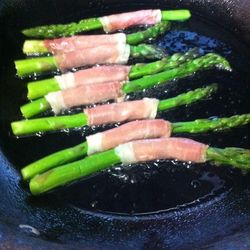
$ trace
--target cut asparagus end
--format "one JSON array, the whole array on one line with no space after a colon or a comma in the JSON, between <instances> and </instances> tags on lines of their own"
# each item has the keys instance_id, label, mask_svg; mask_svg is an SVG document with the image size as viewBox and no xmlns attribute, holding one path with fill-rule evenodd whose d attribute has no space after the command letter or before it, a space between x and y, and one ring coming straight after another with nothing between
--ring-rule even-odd
<instances>
[{"instance_id":1,"label":"cut asparagus end","mask_svg":"<svg viewBox=\"0 0 250 250\"><path fill-rule=\"evenodd\" d=\"M47 100L44 98L40 98L40 99L33 101L22 106L21 107L20 109L22 114L25 118L29 118L50 109L51 107Z\"/></svg>"},{"instance_id":2,"label":"cut asparagus end","mask_svg":"<svg viewBox=\"0 0 250 250\"><path fill-rule=\"evenodd\" d=\"M24 42L23 49L23 53L29 55L40 54L49 53L49 51L46 47L44 43L44 41L40 40L27 40Z\"/></svg>"},{"instance_id":3,"label":"cut asparagus end","mask_svg":"<svg viewBox=\"0 0 250 250\"><path fill-rule=\"evenodd\" d=\"M28 90L28 94L27 96L29 100L38 99L36 98L42 97L48 94L48 93L57 91L61 89L56 79L57 78L51 78L49 79L43 80L30 82L27 86Z\"/></svg>"},{"instance_id":4,"label":"cut asparagus end","mask_svg":"<svg viewBox=\"0 0 250 250\"><path fill-rule=\"evenodd\" d=\"M189 10L185 9L181 10L171 10L161 11L162 16L162 20L177 21L183 21L189 19L191 16L191 12Z\"/></svg>"},{"instance_id":5,"label":"cut asparagus end","mask_svg":"<svg viewBox=\"0 0 250 250\"><path fill-rule=\"evenodd\" d=\"M87 157L82 160L77 161L69 164L54 168L40 175L38 175L31 179L30 184L30 190L33 195L38 195L44 193L57 187L63 186L74 181L79 179L83 177L89 176L107 168L108 168L115 164L120 163L120 158L116 154L114 149L112 149L107 151L92 155Z\"/></svg>"},{"instance_id":6,"label":"cut asparagus end","mask_svg":"<svg viewBox=\"0 0 250 250\"><path fill-rule=\"evenodd\" d=\"M52 168L58 166L71 162L85 156L87 153L88 146L87 141L76 146L56 152L56 153L52 154L32 163L21 169L21 173L24 180L28 180L39 174L41 174L46 171L47 171Z\"/></svg>"},{"instance_id":7,"label":"cut asparagus end","mask_svg":"<svg viewBox=\"0 0 250 250\"><path fill-rule=\"evenodd\" d=\"M74 115L70 115L51 117L47 117L34 119L17 121L11 123L11 127L14 135L18 136L30 134L34 134L40 132L54 131L61 130L69 128L75 128L84 126L88 124L88 119L87 115L83 113L81 113Z\"/></svg>"},{"instance_id":8,"label":"cut asparagus end","mask_svg":"<svg viewBox=\"0 0 250 250\"><path fill-rule=\"evenodd\" d=\"M39 57L37 58L33 58L21 60L16 60L15 63L15 67L17 71L17 75L20 77L23 77L31 75L35 73L37 74L44 73L44 72L56 70L57 68L56 62L54 57Z\"/></svg>"}]
</instances>

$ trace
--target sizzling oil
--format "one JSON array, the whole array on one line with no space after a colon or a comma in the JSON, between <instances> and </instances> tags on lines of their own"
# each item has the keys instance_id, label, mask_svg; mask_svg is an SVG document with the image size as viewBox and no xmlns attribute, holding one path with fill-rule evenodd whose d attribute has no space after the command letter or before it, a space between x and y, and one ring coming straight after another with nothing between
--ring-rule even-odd
<instances>
[{"instance_id":1,"label":"sizzling oil","mask_svg":"<svg viewBox=\"0 0 250 250\"><path fill-rule=\"evenodd\" d=\"M247 184L247 176L243 176L241 172L227 167L216 167L209 164L199 164L182 163L174 161L156 161L148 163L125 166L120 165L57 191L55 195L62 198L64 202L85 210L102 211L115 213L140 214L180 208L225 195L233 188L244 188ZM246 46L238 41L224 30L220 30L212 25L194 18L189 24L182 24L178 29L168 32L159 39L153 42L166 49L169 54L177 52L185 52L192 47L199 47L201 53L216 52L227 58L233 67L232 73L214 70L198 73L180 80L175 80L168 84L130 95L129 100L138 99L146 96L162 99L175 96L183 92L216 82L220 85L218 92L209 99L188 106L161 113L157 116L174 122L190 120L201 118L229 116L249 112L249 57L250 53ZM41 157L61 149L81 143L87 135L110 128L117 125L98 126L91 128L82 128L46 134L40 133L36 136L17 139L11 136L9 122L22 118L18 112L18 107L26 101L25 80L14 79L14 67L12 62L6 62L6 75L1 76L1 82L10 82L8 89L1 86L1 91L5 92L1 101L1 144L5 153L10 161L19 169L23 166ZM184 136L218 147L233 146L249 148L249 126L222 133L213 133L198 135L175 135ZM13 44L13 59L17 59L17 54L20 53L20 45L10 38ZM81 109L76 109L67 113L79 111ZM51 115L48 111L45 115Z\"/></svg>"}]
</instances>

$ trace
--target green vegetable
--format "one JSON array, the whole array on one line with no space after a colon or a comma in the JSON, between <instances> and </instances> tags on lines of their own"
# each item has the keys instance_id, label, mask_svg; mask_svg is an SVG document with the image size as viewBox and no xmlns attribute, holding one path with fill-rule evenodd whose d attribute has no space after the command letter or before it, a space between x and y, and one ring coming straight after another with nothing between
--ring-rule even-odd
<instances>
[{"instance_id":1,"label":"green vegetable","mask_svg":"<svg viewBox=\"0 0 250 250\"><path fill-rule=\"evenodd\" d=\"M21 135L30 134L40 132L51 131L69 128L80 127L84 126L88 124L88 119L86 114L80 113L81 114L63 116L51 117L47 117L35 119L25 120L12 122L11 125L13 133L18 136ZM172 108L177 107L195 102L211 95L211 93L215 92L217 87L213 84L209 86L204 88L199 88L195 90L187 92L187 93L179 95L175 97L160 101L158 108L159 111L167 110Z\"/></svg>"},{"instance_id":2,"label":"green vegetable","mask_svg":"<svg viewBox=\"0 0 250 250\"><path fill-rule=\"evenodd\" d=\"M17 60L15 61L15 65L17 72L18 77L23 77L28 76L33 74L37 74L44 73L48 71L53 71L57 69L58 69L57 60L57 56L49 56L45 57L41 57L31 58L21 60ZM141 44L137 46L130 46L130 57L135 58L161 59L162 58L166 56L165 52L157 46L144 44Z\"/></svg>"},{"instance_id":3,"label":"green vegetable","mask_svg":"<svg viewBox=\"0 0 250 250\"><path fill-rule=\"evenodd\" d=\"M132 66L129 75L129 79L131 80L135 78L139 78L143 76L154 74L164 70L168 70L177 67L183 63L189 61L193 60L193 59L198 57L199 55L198 49L194 48L183 54L179 53L174 54L171 56L155 62L146 64L137 64ZM61 90L59 85L55 77L49 79L37 81L33 81L28 84L28 97L30 100L42 97L51 92Z\"/></svg>"},{"instance_id":4,"label":"green vegetable","mask_svg":"<svg viewBox=\"0 0 250 250\"><path fill-rule=\"evenodd\" d=\"M189 122L179 122L171 124L172 128L172 133L203 133L211 131L215 132L218 131L223 131L248 124L250 123L250 114L243 114L230 117L222 118L218 118L217 120L203 119L193 121ZM21 170L24 181L34 177L35 175L40 174L54 167L62 165L66 163L71 162L80 158L84 157L87 153L87 147L88 149L87 141L74 147L62 150L52 154L32 163L25 167ZM214 151L209 150L210 154Z\"/></svg>"},{"instance_id":5,"label":"green vegetable","mask_svg":"<svg viewBox=\"0 0 250 250\"><path fill-rule=\"evenodd\" d=\"M117 154L116 154L114 149L89 156L81 160L58 167L52 169L40 175L38 175L31 179L30 184L30 190L33 195L38 195L44 193L57 187L62 186L84 177L95 174L100 171L111 167L116 164L121 163L121 160ZM206 161L211 161L212 163L219 164L234 166L244 170L250 170L250 150L238 148L229 148L221 149L209 147L208 148L205 153Z\"/></svg>"},{"instance_id":6,"label":"green vegetable","mask_svg":"<svg viewBox=\"0 0 250 250\"><path fill-rule=\"evenodd\" d=\"M75 34L103 28L102 24L98 18L91 18L87 19L83 19L76 23L75 22L67 24L48 25L25 29L21 32L26 36L28 37L43 38L52 38L64 36L71 36ZM183 21L190 18L191 14L189 10L174 10L170 11L161 11L162 16L161 21Z\"/></svg>"}]
</instances>

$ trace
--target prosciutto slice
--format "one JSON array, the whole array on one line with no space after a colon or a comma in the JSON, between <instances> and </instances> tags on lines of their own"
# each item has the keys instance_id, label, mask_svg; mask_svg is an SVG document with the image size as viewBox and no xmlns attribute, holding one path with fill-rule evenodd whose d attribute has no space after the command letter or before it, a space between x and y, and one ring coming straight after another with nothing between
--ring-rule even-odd
<instances>
[{"instance_id":1,"label":"prosciutto slice","mask_svg":"<svg viewBox=\"0 0 250 250\"><path fill-rule=\"evenodd\" d=\"M90 85L83 85L79 87L67 89L62 91L52 92L45 96L46 100L49 102L52 109L55 113L59 113L61 110L77 106L86 105L94 103L103 102L109 100L117 100L122 97L122 93L121 88L123 84L122 82L111 82L107 83L103 83Z\"/></svg>"},{"instance_id":2,"label":"prosciutto slice","mask_svg":"<svg viewBox=\"0 0 250 250\"><path fill-rule=\"evenodd\" d=\"M88 155L98 152L104 151L115 147L120 144L134 140L149 138L169 137L171 133L171 124L167 121L160 119L154 119L156 120L151 120L133 121L120 126L121 127L114 128L103 132L88 136L87 138L88 148Z\"/></svg>"},{"instance_id":3,"label":"prosciutto slice","mask_svg":"<svg viewBox=\"0 0 250 250\"><path fill-rule=\"evenodd\" d=\"M128 61L130 53L130 46L125 44L116 44L118 45L111 44L107 44L109 45L104 45L83 50L79 49L71 52L55 55L55 59L58 67L61 71L65 71L65 70L79 67L88 65L103 64L126 64Z\"/></svg>"},{"instance_id":4,"label":"prosciutto slice","mask_svg":"<svg viewBox=\"0 0 250 250\"><path fill-rule=\"evenodd\" d=\"M59 76L54 76L57 81L61 89L66 89L89 84L95 84L108 82L121 81L128 81L130 77L128 77L131 67L132 66L118 65L112 65L108 66L98 66L82 70L80 70L74 73L70 72L70 73L63 74Z\"/></svg>"},{"instance_id":5,"label":"prosciutto slice","mask_svg":"<svg viewBox=\"0 0 250 250\"><path fill-rule=\"evenodd\" d=\"M144 98L141 100L131 101L127 102L117 103L110 104L97 106L89 109L85 109L84 112L88 117L88 125L92 126L94 125L98 125L110 123L115 123L119 122L130 121L140 119L153 119L156 117L159 100L152 98Z\"/></svg>"},{"instance_id":6,"label":"prosciutto slice","mask_svg":"<svg viewBox=\"0 0 250 250\"><path fill-rule=\"evenodd\" d=\"M104 31L107 32L111 32L116 30L123 29L133 26L138 25L150 25L155 24L161 21L161 12L158 8L154 10L150 9L148 10L143 10L131 12L124 13L120 14L116 14L99 18L103 26Z\"/></svg>"},{"instance_id":7,"label":"prosciutto slice","mask_svg":"<svg viewBox=\"0 0 250 250\"><path fill-rule=\"evenodd\" d=\"M124 164L129 164L137 162L142 162L154 160L159 159L176 159L182 161L190 161L194 162L199 163L205 162L205 153L208 146L190 139L182 138L162 138L158 139L154 139L142 140L122 144L115 148L116 153Z\"/></svg>"},{"instance_id":8,"label":"prosciutto slice","mask_svg":"<svg viewBox=\"0 0 250 250\"><path fill-rule=\"evenodd\" d=\"M44 44L48 51L52 53L52 54L65 53L71 52L75 50L91 48L97 47L99 46L112 44L114 45L121 44L125 44L126 42L126 35L123 33L116 33L118 34L104 35L82 35L78 36L66 37L55 39L50 39L44 40Z\"/></svg>"}]
</instances>

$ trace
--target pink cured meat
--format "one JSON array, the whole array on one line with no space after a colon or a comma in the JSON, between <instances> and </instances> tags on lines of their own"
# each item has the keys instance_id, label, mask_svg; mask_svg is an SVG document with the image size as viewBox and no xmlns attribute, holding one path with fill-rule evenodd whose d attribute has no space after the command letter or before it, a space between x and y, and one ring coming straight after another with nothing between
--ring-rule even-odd
<instances>
[{"instance_id":1,"label":"pink cured meat","mask_svg":"<svg viewBox=\"0 0 250 250\"><path fill-rule=\"evenodd\" d=\"M128 60L130 51L129 46L125 45L119 46L121 45L115 45L112 44L108 45L99 46L94 48L90 48L83 50L76 50L71 52L55 55L55 59L57 63L57 67L64 72L65 70L79 67L88 65L103 64L126 64Z\"/></svg>"},{"instance_id":2,"label":"pink cured meat","mask_svg":"<svg viewBox=\"0 0 250 250\"><path fill-rule=\"evenodd\" d=\"M103 83L90 85L83 85L79 87L67 89L62 91L62 94L65 106L68 108L82 105L86 105L94 103L103 102L109 100L115 100L122 96L121 88L123 84L122 82L111 82L107 83Z\"/></svg>"},{"instance_id":3,"label":"pink cured meat","mask_svg":"<svg viewBox=\"0 0 250 250\"><path fill-rule=\"evenodd\" d=\"M130 122L113 129L109 130L106 131L102 133L102 148L103 150L107 150L115 147L120 144L134 140L149 138L168 137L170 136L171 132L171 123L168 122L161 119L156 119L154 120L150 120L136 121Z\"/></svg>"},{"instance_id":4,"label":"pink cured meat","mask_svg":"<svg viewBox=\"0 0 250 250\"><path fill-rule=\"evenodd\" d=\"M158 106L158 100L154 99L145 98L141 100L133 101L118 103L109 104L97 106L89 109L85 109L84 112L88 117L88 124L90 126L103 124L120 122L129 121L140 119L147 119L151 118L151 119L155 118L157 106Z\"/></svg>"},{"instance_id":5,"label":"pink cured meat","mask_svg":"<svg viewBox=\"0 0 250 250\"><path fill-rule=\"evenodd\" d=\"M123 29L133 26L138 25L149 25L157 23L161 21L161 14L160 10L156 9L154 10L150 9L148 10L143 10L118 14L107 16L100 18L100 20L102 23L103 27L106 32L111 32L116 30Z\"/></svg>"},{"instance_id":6,"label":"pink cured meat","mask_svg":"<svg viewBox=\"0 0 250 250\"><path fill-rule=\"evenodd\" d=\"M84 84L93 84L109 82L118 81L125 81L129 80L128 76L131 68L131 66L119 65L112 65L108 66L100 66L78 71L78 72L74 73L75 83L76 87Z\"/></svg>"},{"instance_id":7,"label":"pink cured meat","mask_svg":"<svg viewBox=\"0 0 250 250\"><path fill-rule=\"evenodd\" d=\"M162 139L152 139L137 141L133 142L134 155L137 162L142 162L159 159L176 159L182 161L188 161L200 163L205 161L205 154L207 147L207 145L200 143L190 139L182 138L164 138Z\"/></svg>"},{"instance_id":8,"label":"pink cured meat","mask_svg":"<svg viewBox=\"0 0 250 250\"><path fill-rule=\"evenodd\" d=\"M125 34L121 33L117 33L119 34L105 35L84 35L68 37L61 38L55 39L50 39L44 40L44 44L49 51L50 52L54 54L71 52L72 51L76 50L83 49L100 46L108 44L113 44L126 43L126 38Z\"/></svg>"}]
</instances>

